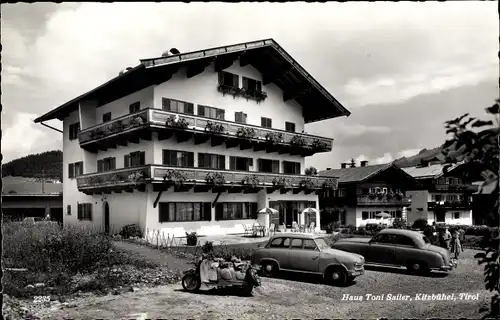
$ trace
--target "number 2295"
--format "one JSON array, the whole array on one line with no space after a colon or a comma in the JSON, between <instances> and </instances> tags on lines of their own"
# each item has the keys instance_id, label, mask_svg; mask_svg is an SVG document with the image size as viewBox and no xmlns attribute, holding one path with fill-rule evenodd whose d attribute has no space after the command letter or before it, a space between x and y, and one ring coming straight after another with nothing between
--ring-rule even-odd
<instances>
[{"instance_id":1,"label":"number 2295","mask_svg":"<svg viewBox=\"0 0 500 320\"><path fill-rule=\"evenodd\" d=\"M33 302L35 303L39 303L50 302L50 296L34 296L33 298Z\"/></svg>"}]
</instances>

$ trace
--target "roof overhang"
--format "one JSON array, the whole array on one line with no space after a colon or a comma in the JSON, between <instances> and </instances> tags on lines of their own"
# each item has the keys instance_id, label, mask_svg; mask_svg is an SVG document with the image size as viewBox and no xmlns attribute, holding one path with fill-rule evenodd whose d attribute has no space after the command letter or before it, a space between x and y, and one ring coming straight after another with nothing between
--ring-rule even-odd
<instances>
[{"instance_id":1,"label":"roof overhang","mask_svg":"<svg viewBox=\"0 0 500 320\"><path fill-rule=\"evenodd\" d=\"M349 116L350 112L344 107L302 67L273 39L263 40L213 48L163 57L144 59L140 59L141 64L98 87L68 102L36 119L35 122L49 121L56 118L61 120L71 112L78 109L79 102L83 100L97 100L99 106L120 98L138 90L167 81L182 67L188 67L198 71L203 69L212 62L222 70L230 66L235 60L240 59L240 66L251 65L263 75L263 85L273 83L283 91L283 100L294 100L303 107L303 114L306 123L314 122L342 116Z\"/></svg>"}]
</instances>

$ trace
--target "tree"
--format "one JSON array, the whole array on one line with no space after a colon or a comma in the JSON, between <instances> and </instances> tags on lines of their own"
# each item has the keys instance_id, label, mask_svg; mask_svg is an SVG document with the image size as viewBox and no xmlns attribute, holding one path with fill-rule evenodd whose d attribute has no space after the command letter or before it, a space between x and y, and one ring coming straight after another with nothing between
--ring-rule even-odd
<instances>
[{"instance_id":1,"label":"tree","mask_svg":"<svg viewBox=\"0 0 500 320\"><path fill-rule=\"evenodd\" d=\"M317 175L318 172L316 168L311 166L311 167L305 169L305 174L309 176L313 176Z\"/></svg>"},{"instance_id":2,"label":"tree","mask_svg":"<svg viewBox=\"0 0 500 320\"><path fill-rule=\"evenodd\" d=\"M443 154L445 155L447 164L444 168L444 172L460 160L464 161L465 170L479 170L486 180L479 189L480 193L486 185L494 187L491 197L495 197L489 212L496 226L499 221L499 175L500 115L500 102L498 98L494 105L485 109L488 114L493 117L496 123L491 120L481 120L465 114L455 119L445 122L446 133L452 136L445 142ZM492 296L489 313L483 318L498 317L500 313L500 272L499 249L499 235L497 230L486 239L485 251L476 255L479 265L484 264L485 284L486 289L496 293Z\"/></svg>"}]
</instances>

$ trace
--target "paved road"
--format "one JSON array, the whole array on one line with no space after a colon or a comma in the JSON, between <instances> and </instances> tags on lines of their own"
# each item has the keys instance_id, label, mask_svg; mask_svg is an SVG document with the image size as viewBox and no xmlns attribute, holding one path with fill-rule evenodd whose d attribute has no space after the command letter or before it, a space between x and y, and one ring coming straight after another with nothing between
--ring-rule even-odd
<instances>
[{"instance_id":1,"label":"paved road","mask_svg":"<svg viewBox=\"0 0 500 320\"><path fill-rule=\"evenodd\" d=\"M93 319L97 318L118 319L193 318L216 319L261 319L294 318L310 319L323 317L332 318L410 318L428 318L432 317L447 318L479 318L478 308L488 305L491 294L483 289L482 269L473 258L474 251L466 249L457 269L446 276L439 274L428 277L408 275L405 271L393 269L370 269L351 286L347 288L332 287L318 283L318 279L312 278L298 280L285 275L285 279L275 279L263 278L263 285L255 290L253 297L243 297L226 292L207 292L196 294L183 292L180 284L152 288L117 296L93 297L79 300L73 307L51 312L46 318L64 318ZM439 294L438 293L455 294L456 301L418 301L416 294ZM389 294L401 298L398 294L408 296L413 300L401 301L386 301ZM342 301L345 294L363 297L363 301ZM384 295L384 300L366 301L366 294ZM460 293L469 294L468 299L460 300Z\"/></svg>"}]
</instances>

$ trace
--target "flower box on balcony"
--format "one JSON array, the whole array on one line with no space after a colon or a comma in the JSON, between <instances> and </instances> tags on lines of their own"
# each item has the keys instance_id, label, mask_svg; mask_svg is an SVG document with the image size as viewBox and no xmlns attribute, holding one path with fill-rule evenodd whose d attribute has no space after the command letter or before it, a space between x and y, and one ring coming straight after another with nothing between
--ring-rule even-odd
<instances>
[{"instance_id":1,"label":"flower box on balcony","mask_svg":"<svg viewBox=\"0 0 500 320\"><path fill-rule=\"evenodd\" d=\"M238 129L236 133L236 136L242 138L251 139L255 137L256 135L255 129L246 127L242 127Z\"/></svg>"},{"instance_id":2,"label":"flower box on balcony","mask_svg":"<svg viewBox=\"0 0 500 320\"><path fill-rule=\"evenodd\" d=\"M213 173L209 173L205 176L205 180L207 184L216 187L223 186L226 182L225 178L221 173L217 172Z\"/></svg>"},{"instance_id":3,"label":"flower box on balcony","mask_svg":"<svg viewBox=\"0 0 500 320\"><path fill-rule=\"evenodd\" d=\"M185 173L175 170L168 170L164 177L163 176L164 181L168 182L169 184L174 186L175 187L180 187L184 185L184 183L187 179L187 177Z\"/></svg>"},{"instance_id":4,"label":"flower box on balcony","mask_svg":"<svg viewBox=\"0 0 500 320\"><path fill-rule=\"evenodd\" d=\"M326 150L328 148L327 143L319 139L314 139L311 145L311 148L316 151L319 150Z\"/></svg>"},{"instance_id":5,"label":"flower box on balcony","mask_svg":"<svg viewBox=\"0 0 500 320\"><path fill-rule=\"evenodd\" d=\"M305 137L303 137L299 135L295 135L290 141L290 144L296 147L301 147L305 146L306 142L304 138Z\"/></svg>"},{"instance_id":6,"label":"flower box on balcony","mask_svg":"<svg viewBox=\"0 0 500 320\"><path fill-rule=\"evenodd\" d=\"M324 190L333 190L337 189L337 184L335 179L334 179L328 178L330 179L326 179L323 184L322 187Z\"/></svg>"},{"instance_id":7,"label":"flower box on balcony","mask_svg":"<svg viewBox=\"0 0 500 320\"><path fill-rule=\"evenodd\" d=\"M299 183L299 187L304 190L312 190L317 188L317 184L316 183L313 179L309 178L303 178Z\"/></svg>"},{"instance_id":8,"label":"flower box on balcony","mask_svg":"<svg viewBox=\"0 0 500 320\"><path fill-rule=\"evenodd\" d=\"M205 127L205 131L213 133L220 134L224 133L225 130L223 125L221 124L210 121L207 121L207 123Z\"/></svg>"},{"instance_id":9,"label":"flower box on balcony","mask_svg":"<svg viewBox=\"0 0 500 320\"><path fill-rule=\"evenodd\" d=\"M141 116L135 116L129 123L129 128L140 126L146 123L147 121L147 119L145 117Z\"/></svg>"},{"instance_id":10,"label":"flower box on balcony","mask_svg":"<svg viewBox=\"0 0 500 320\"><path fill-rule=\"evenodd\" d=\"M188 126L188 124L186 120L177 116L169 116L171 117L167 118L165 125L168 127L173 127L181 129L186 129Z\"/></svg>"},{"instance_id":11,"label":"flower box on balcony","mask_svg":"<svg viewBox=\"0 0 500 320\"><path fill-rule=\"evenodd\" d=\"M241 90L240 88L240 95L248 100L251 99L257 101L257 103L259 103L267 98L267 93L262 91L253 91L242 88Z\"/></svg>"},{"instance_id":12,"label":"flower box on balcony","mask_svg":"<svg viewBox=\"0 0 500 320\"><path fill-rule=\"evenodd\" d=\"M260 183L260 181L258 177L254 175L250 175L252 176L245 176L245 177L241 182L242 184L251 188L256 188Z\"/></svg>"},{"instance_id":13,"label":"flower box on balcony","mask_svg":"<svg viewBox=\"0 0 500 320\"><path fill-rule=\"evenodd\" d=\"M278 132L270 132L265 135L265 139L270 143L273 144L277 144L283 142L283 134Z\"/></svg>"},{"instance_id":14,"label":"flower box on balcony","mask_svg":"<svg viewBox=\"0 0 500 320\"><path fill-rule=\"evenodd\" d=\"M229 94L233 95L234 98L239 95L241 95L241 89L236 86L232 86L221 84L220 83L216 89L224 95Z\"/></svg>"},{"instance_id":15,"label":"flower box on balcony","mask_svg":"<svg viewBox=\"0 0 500 320\"><path fill-rule=\"evenodd\" d=\"M290 180L284 177L275 177L272 181L273 186L279 188L291 188L292 184Z\"/></svg>"}]
</instances>

